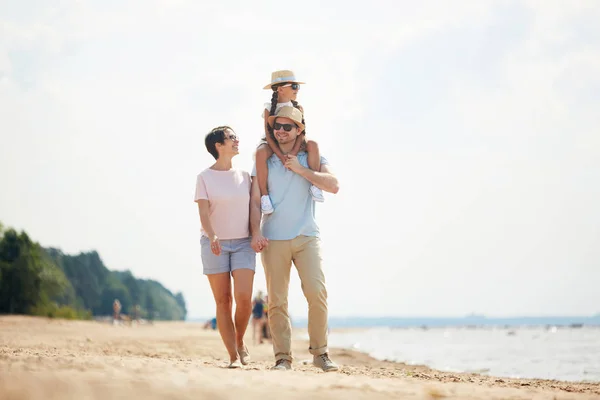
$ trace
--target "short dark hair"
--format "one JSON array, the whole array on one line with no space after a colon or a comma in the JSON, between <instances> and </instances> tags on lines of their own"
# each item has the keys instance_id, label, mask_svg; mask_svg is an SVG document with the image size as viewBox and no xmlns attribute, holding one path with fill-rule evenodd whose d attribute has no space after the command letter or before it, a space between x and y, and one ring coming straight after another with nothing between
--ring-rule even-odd
<instances>
[{"instance_id":1,"label":"short dark hair","mask_svg":"<svg viewBox=\"0 0 600 400\"><path fill-rule=\"evenodd\" d=\"M227 126L220 126L211 130L205 137L205 145L209 153L217 160L219 156L216 146L217 143L224 144L225 138L225 131L228 130L234 131L231 127Z\"/></svg>"}]
</instances>

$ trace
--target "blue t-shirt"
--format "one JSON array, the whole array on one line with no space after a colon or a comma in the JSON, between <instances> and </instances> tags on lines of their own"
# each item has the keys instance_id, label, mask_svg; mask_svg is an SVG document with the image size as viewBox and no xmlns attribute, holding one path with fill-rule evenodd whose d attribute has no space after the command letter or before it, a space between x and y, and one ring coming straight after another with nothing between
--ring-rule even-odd
<instances>
[{"instance_id":1,"label":"blue t-shirt","mask_svg":"<svg viewBox=\"0 0 600 400\"><path fill-rule=\"evenodd\" d=\"M290 240L302 235L319 237L319 230L315 218L315 203L309 191L311 183L299 175L285 168L277 156L273 154L267 162L269 172L268 181L269 195L275 211L268 215L263 215L262 226L262 235L270 240ZM297 156L299 163L303 166L308 168L307 152L299 152ZM329 162L321 156L321 164L325 166ZM253 167L252 176L256 176L256 166Z\"/></svg>"}]
</instances>

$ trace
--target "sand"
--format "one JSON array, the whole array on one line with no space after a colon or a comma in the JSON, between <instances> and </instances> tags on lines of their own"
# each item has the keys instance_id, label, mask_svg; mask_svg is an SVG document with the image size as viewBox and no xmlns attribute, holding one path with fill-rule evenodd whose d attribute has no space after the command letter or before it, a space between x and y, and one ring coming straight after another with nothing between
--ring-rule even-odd
<instances>
[{"instance_id":1,"label":"sand","mask_svg":"<svg viewBox=\"0 0 600 400\"><path fill-rule=\"evenodd\" d=\"M463 399L600 399L600 383L572 383L555 381L503 379L472 374L443 373L424 367L379 361L358 352L332 349L332 358L342 366L339 372L325 373L304 362L310 359L306 341L294 340L294 370L285 372L268 370L273 362L271 344L256 345L248 344L254 362L240 370L226 370L226 353L217 332L202 329L201 323L164 322L151 325L115 326L102 322L53 320L20 316L0 316L0 400L42 399L46 400L119 399L278 399Z\"/></svg>"}]
</instances>

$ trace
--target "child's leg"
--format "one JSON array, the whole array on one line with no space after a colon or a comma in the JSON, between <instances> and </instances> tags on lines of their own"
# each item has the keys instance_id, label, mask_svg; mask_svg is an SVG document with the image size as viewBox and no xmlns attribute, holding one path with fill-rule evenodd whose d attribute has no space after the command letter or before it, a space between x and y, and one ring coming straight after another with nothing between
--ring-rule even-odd
<instances>
[{"instance_id":1,"label":"child's leg","mask_svg":"<svg viewBox=\"0 0 600 400\"><path fill-rule=\"evenodd\" d=\"M319 148L317 142L310 140L306 142L306 150L308 154L308 164L311 170L319 172L321 167L320 158L321 158Z\"/></svg>"},{"instance_id":2,"label":"child's leg","mask_svg":"<svg viewBox=\"0 0 600 400\"><path fill-rule=\"evenodd\" d=\"M268 195L268 173L267 160L272 156L273 152L270 147L266 144L261 144L258 148L256 152L256 170L259 187L261 196Z\"/></svg>"}]
</instances>

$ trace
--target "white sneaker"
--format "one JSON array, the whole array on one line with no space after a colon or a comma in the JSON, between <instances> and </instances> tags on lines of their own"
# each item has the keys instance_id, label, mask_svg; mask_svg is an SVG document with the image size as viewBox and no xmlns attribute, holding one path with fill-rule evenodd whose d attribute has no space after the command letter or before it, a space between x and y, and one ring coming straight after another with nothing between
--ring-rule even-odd
<instances>
[{"instance_id":1,"label":"white sneaker","mask_svg":"<svg viewBox=\"0 0 600 400\"><path fill-rule=\"evenodd\" d=\"M279 370L284 371L293 369L292 368L291 363L289 360L283 359L279 359L281 360L277 360L276 364L270 369L275 370Z\"/></svg>"},{"instance_id":2,"label":"white sneaker","mask_svg":"<svg viewBox=\"0 0 600 400\"><path fill-rule=\"evenodd\" d=\"M270 199L269 195L264 195L262 196L261 197L261 210L263 214L271 214L274 210L273 206Z\"/></svg>"},{"instance_id":3,"label":"white sneaker","mask_svg":"<svg viewBox=\"0 0 600 400\"><path fill-rule=\"evenodd\" d=\"M315 355L313 358L313 364L317 367L321 368L324 372L329 372L338 371L340 367L329 358L328 353L324 353L326 354L319 355Z\"/></svg>"},{"instance_id":4,"label":"white sneaker","mask_svg":"<svg viewBox=\"0 0 600 400\"><path fill-rule=\"evenodd\" d=\"M324 202L325 199L324 198L323 191L319 188L314 185L311 185L310 188L310 192L312 197L314 201L319 202Z\"/></svg>"}]
</instances>

